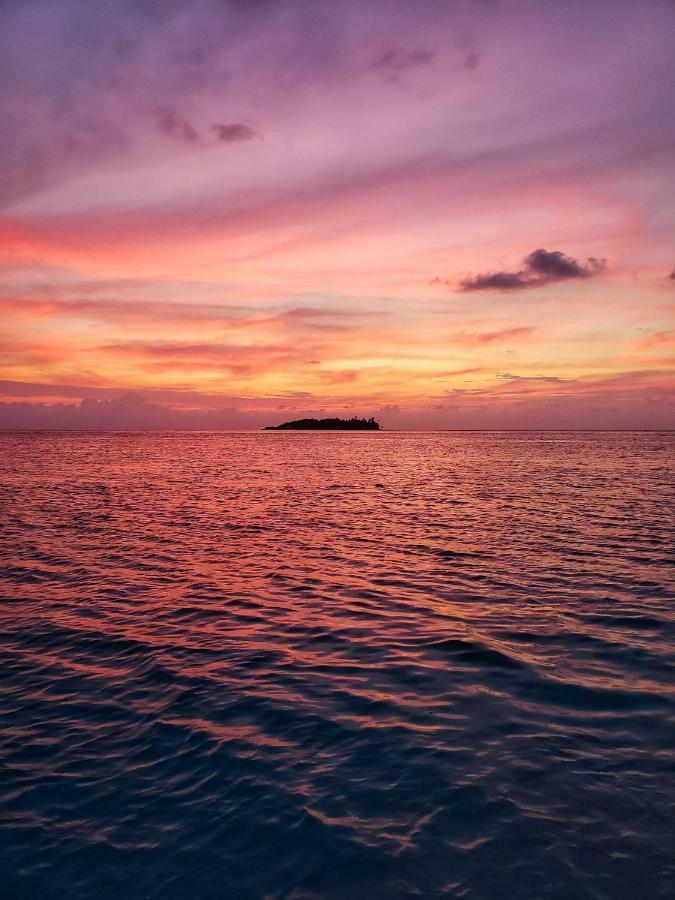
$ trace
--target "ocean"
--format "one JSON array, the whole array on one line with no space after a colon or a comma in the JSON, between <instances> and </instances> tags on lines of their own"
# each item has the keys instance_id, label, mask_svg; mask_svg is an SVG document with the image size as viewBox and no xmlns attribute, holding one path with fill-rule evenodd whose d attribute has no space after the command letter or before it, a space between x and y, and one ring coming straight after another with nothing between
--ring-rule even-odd
<instances>
[{"instance_id":1,"label":"ocean","mask_svg":"<svg viewBox=\"0 0 675 900\"><path fill-rule=\"evenodd\" d=\"M675 894L675 433L296 433L4 433L0 435L1 572L0 579L0 893L4 900L216 900L342 898L561 898L670 898Z\"/></svg>"}]
</instances>

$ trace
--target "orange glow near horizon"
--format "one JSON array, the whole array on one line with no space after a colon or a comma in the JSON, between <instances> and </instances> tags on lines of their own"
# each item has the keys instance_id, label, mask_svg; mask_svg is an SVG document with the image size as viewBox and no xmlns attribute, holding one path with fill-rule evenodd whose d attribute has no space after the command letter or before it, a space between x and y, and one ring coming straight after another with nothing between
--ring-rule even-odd
<instances>
[{"instance_id":1,"label":"orange glow near horizon","mask_svg":"<svg viewBox=\"0 0 675 900\"><path fill-rule=\"evenodd\" d=\"M170 61L175 35L153 35L123 71L107 56L112 85L99 99L115 118L116 145L93 129L85 152L77 145L97 88L71 84L66 74L54 75L54 97L73 96L64 121L44 116L53 129L38 132L35 118L15 138L26 143L0 208L0 385L2 425L19 426L24 411L39 417L39 406L116 403L120 415L129 391L138 416L141 402L162 407L167 425L174 410L203 411L199 425L256 427L272 415L348 410L378 415L390 427L669 427L675 410L673 227L668 210L672 193L671 126L656 97L646 98L652 70L631 68L630 53L659 71L671 58L657 16L641 34L639 48L625 47L588 75L595 89L583 102L564 86L566 74L589 64L592 35L573 46L557 40L574 23L559 12L555 25L539 17L533 26L529 66L523 63L516 16L499 10L501 41L487 35L467 66L456 49L409 56L383 55L389 45L434 46L438 29L452 34L457 14L448 9L433 26L418 17L392 24L393 33L378 37L366 15L336 59L275 56L249 72L247 50L234 39L228 59L243 55L228 97L241 116L223 126L220 89L207 65L198 98ZM158 62L153 82L132 80L152 49ZM15 104L40 102L17 74ZM45 145L55 142L51 162L38 165L28 149ZM168 83L172 92L172 115L155 113ZM481 31L487 12L476 8L469 30ZM274 46L275 33L260 23L261 35ZM621 97L623 118L606 114ZM294 84L292 103L280 84Z\"/></svg>"}]
</instances>

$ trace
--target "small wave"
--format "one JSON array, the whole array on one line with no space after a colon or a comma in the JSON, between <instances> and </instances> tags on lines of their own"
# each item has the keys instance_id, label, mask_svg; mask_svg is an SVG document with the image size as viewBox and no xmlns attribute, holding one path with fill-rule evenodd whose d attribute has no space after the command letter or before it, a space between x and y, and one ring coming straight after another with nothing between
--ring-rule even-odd
<instances>
[{"instance_id":1,"label":"small wave","mask_svg":"<svg viewBox=\"0 0 675 900\"><path fill-rule=\"evenodd\" d=\"M298 434L268 441L255 434L1 435L0 495L20 512L1 525L8 553L0 573L0 805L0 896L22 900L156 900L400 898L668 898L675 894L675 873L668 827L671 817L675 588L668 562L675 547L666 525L675 439L673 435L383 434L354 441L313 436L312 451Z\"/></svg>"},{"instance_id":2,"label":"small wave","mask_svg":"<svg viewBox=\"0 0 675 900\"><path fill-rule=\"evenodd\" d=\"M460 662L477 666L494 666L513 669L525 668L526 664L518 658L503 651L480 643L456 638L444 638L432 642L426 645L428 649L448 655Z\"/></svg>"}]
</instances>

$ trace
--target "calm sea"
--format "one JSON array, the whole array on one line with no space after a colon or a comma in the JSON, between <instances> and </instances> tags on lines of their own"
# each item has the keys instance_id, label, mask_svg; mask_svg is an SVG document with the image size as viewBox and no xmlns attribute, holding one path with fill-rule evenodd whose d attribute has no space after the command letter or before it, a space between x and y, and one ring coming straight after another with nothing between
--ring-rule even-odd
<instances>
[{"instance_id":1,"label":"calm sea","mask_svg":"<svg viewBox=\"0 0 675 900\"><path fill-rule=\"evenodd\" d=\"M200 900L261 898L442 898L670 898L675 897L675 536L675 433L273 433L1 434L0 713L0 897L21 900Z\"/></svg>"}]
</instances>

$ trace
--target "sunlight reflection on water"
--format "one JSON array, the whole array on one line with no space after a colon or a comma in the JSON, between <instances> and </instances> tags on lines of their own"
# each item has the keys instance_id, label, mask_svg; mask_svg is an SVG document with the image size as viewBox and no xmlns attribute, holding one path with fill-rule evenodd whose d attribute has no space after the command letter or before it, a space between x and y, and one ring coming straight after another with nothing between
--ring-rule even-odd
<instances>
[{"instance_id":1,"label":"sunlight reflection on water","mask_svg":"<svg viewBox=\"0 0 675 900\"><path fill-rule=\"evenodd\" d=\"M672 772L674 639L673 434L434 433L430 434L5 434L0 436L2 525L0 873L10 897L127 898L314 897L670 897L674 893Z\"/></svg>"}]
</instances>

